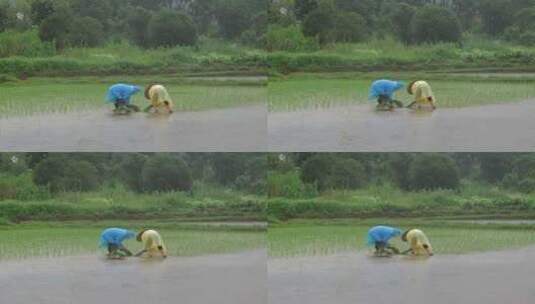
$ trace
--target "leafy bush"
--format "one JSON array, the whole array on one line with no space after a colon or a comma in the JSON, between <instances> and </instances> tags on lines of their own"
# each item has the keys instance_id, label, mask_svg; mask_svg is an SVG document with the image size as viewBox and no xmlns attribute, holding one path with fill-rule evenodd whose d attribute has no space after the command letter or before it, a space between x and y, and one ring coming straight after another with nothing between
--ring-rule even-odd
<instances>
[{"instance_id":1,"label":"leafy bush","mask_svg":"<svg viewBox=\"0 0 535 304\"><path fill-rule=\"evenodd\" d=\"M317 195L317 191L314 186L309 184L307 185L304 184L301 179L298 171L292 171L283 173L275 172L270 172L268 175L267 187L267 191L268 197L275 197L298 198L306 198L313 197Z\"/></svg>"},{"instance_id":2,"label":"leafy bush","mask_svg":"<svg viewBox=\"0 0 535 304\"><path fill-rule=\"evenodd\" d=\"M364 41L368 35L368 31L366 21L362 16L354 12L338 12L334 24L334 28L332 33L336 42L357 42Z\"/></svg>"},{"instance_id":3,"label":"leafy bush","mask_svg":"<svg viewBox=\"0 0 535 304\"><path fill-rule=\"evenodd\" d=\"M321 6L316 9L306 16L302 24L303 28L303 32L305 36L309 37L313 37L317 38L321 45L332 41L335 39L332 35L332 29L335 28L336 22L336 12L333 7L327 6Z\"/></svg>"},{"instance_id":4,"label":"leafy bush","mask_svg":"<svg viewBox=\"0 0 535 304\"><path fill-rule=\"evenodd\" d=\"M39 27L39 37L42 41L49 42L54 42L56 49L61 50L65 47L67 38L71 27L71 21L73 17L69 12L65 11L56 12L43 20Z\"/></svg>"},{"instance_id":5,"label":"leafy bush","mask_svg":"<svg viewBox=\"0 0 535 304\"><path fill-rule=\"evenodd\" d=\"M32 175L28 173L16 176L0 175L0 201L5 200L16 200L23 201L38 200L42 200L49 199L51 195L46 187L40 187L34 184L32 180Z\"/></svg>"},{"instance_id":6,"label":"leafy bush","mask_svg":"<svg viewBox=\"0 0 535 304\"><path fill-rule=\"evenodd\" d=\"M460 184L459 172L456 163L451 158L443 154L419 154L413 161L409 170L409 176L411 188L415 190L451 189L457 189Z\"/></svg>"},{"instance_id":7,"label":"leafy bush","mask_svg":"<svg viewBox=\"0 0 535 304\"><path fill-rule=\"evenodd\" d=\"M178 45L195 45L197 38L197 32L194 24L190 17L181 13L170 11L162 11L152 17L148 25L148 37L151 47L158 47L163 46L170 47Z\"/></svg>"},{"instance_id":8,"label":"leafy bush","mask_svg":"<svg viewBox=\"0 0 535 304\"><path fill-rule=\"evenodd\" d=\"M129 154L120 162L119 167L119 174L121 181L128 187L132 190L138 192L142 192L144 187L142 173L147 157L143 155L139 154Z\"/></svg>"},{"instance_id":9,"label":"leafy bush","mask_svg":"<svg viewBox=\"0 0 535 304\"><path fill-rule=\"evenodd\" d=\"M193 181L191 172L185 162L173 156L165 154L159 154L153 156L146 161L143 167L142 173L143 187L145 191L155 192L160 191L189 191L192 189Z\"/></svg>"},{"instance_id":10,"label":"leafy bush","mask_svg":"<svg viewBox=\"0 0 535 304\"><path fill-rule=\"evenodd\" d=\"M456 16L449 10L440 6L428 5L416 11L411 23L411 32L415 43L427 43L450 42L460 42L462 35L460 22Z\"/></svg>"},{"instance_id":11,"label":"leafy bush","mask_svg":"<svg viewBox=\"0 0 535 304\"><path fill-rule=\"evenodd\" d=\"M323 191L327 189L330 185L330 181L331 173L333 169L333 159L330 155L326 154L317 154L310 158L305 161L302 166L301 179L302 177L303 182L310 184L316 184L319 191Z\"/></svg>"},{"instance_id":12,"label":"leafy bush","mask_svg":"<svg viewBox=\"0 0 535 304\"><path fill-rule=\"evenodd\" d=\"M129 10L128 11L126 19L127 29L126 29L128 36L133 43L138 46L147 47L149 44L148 31L149 21L151 20L152 14L150 11L141 7L137 7Z\"/></svg>"},{"instance_id":13,"label":"leafy bush","mask_svg":"<svg viewBox=\"0 0 535 304\"><path fill-rule=\"evenodd\" d=\"M55 48L53 43L49 42L42 42L39 38L37 31L34 30L21 32L9 30L4 32L0 33L0 57L18 56L31 57L46 57L55 55Z\"/></svg>"},{"instance_id":14,"label":"leafy bush","mask_svg":"<svg viewBox=\"0 0 535 304\"><path fill-rule=\"evenodd\" d=\"M274 51L309 51L318 50L319 46L317 42L314 38L309 38L305 37L301 29L298 25L293 25L286 27L275 25L269 27L266 36L266 50L271 52Z\"/></svg>"}]
</instances>

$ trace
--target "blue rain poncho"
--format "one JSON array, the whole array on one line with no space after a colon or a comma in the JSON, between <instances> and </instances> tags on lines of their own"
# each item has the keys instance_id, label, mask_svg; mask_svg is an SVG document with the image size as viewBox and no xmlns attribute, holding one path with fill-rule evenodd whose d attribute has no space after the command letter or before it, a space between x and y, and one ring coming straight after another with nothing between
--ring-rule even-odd
<instances>
[{"instance_id":1,"label":"blue rain poncho","mask_svg":"<svg viewBox=\"0 0 535 304\"><path fill-rule=\"evenodd\" d=\"M384 80L378 80L372 83L369 94L369 100L374 100L382 96L386 96L390 99L394 99L394 93L404 87L404 83L398 81L394 81L388 80L382 79Z\"/></svg>"},{"instance_id":2,"label":"blue rain poncho","mask_svg":"<svg viewBox=\"0 0 535 304\"><path fill-rule=\"evenodd\" d=\"M119 101L123 101L128 103L129 104L130 104L130 100L132 96L139 92L141 90L138 86L125 84L117 84L112 86L111 86L108 91L106 98L107 102L114 103Z\"/></svg>"},{"instance_id":3,"label":"blue rain poncho","mask_svg":"<svg viewBox=\"0 0 535 304\"><path fill-rule=\"evenodd\" d=\"M109 228L105 230L101 233L100 240L100 247L106 247L109 245L113 245L122 246L122 242L128 239L133 238L137 235L133 232L125 229L119 228Z\"/></svg>"},{"instance_id":4,"label":"blue rain poncho","mask_svg":"<svg viewBox=\"0 0 535 304\"><path fill-rule=\"evenodd\" d=\"M396 228L385 226L377 226L372 228L368 231L367 242L368 245L373 246L377 243L383 243L387 244L389 240L393 238L402 234L401 230Z\"/></svg>"}]
</instances>

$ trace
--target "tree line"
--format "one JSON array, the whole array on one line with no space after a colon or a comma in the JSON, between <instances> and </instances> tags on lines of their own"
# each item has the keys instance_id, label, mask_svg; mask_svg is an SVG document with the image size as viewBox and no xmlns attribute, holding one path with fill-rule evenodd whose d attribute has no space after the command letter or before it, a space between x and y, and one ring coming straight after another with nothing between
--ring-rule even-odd
<instances>
[{"instance_id":1,"label":"tree line","mask_svg":"<svg viewBox=\"0 0 535 304\"><path fill-rule=\"evenodd\" d=\"M288 197L297 197L318 195L325 191L338 190L353 190L363 188L372 185L392 184L406 191L430 191L440 189L447 189L456 190L460 189L463 180L496 186L526 193L531 193L535 191L535 154L481 153L340 153L291 153L289 154L271 154L268 158L268 194L273 197L281 196Z\"/></svg>"},{"instance_id":2,"label":"tree line","mask_svg":"<svg viewBox=\"0 0 535 304\"><path fill-rule=\"evenodd\" d=\"M75 47L95 47L111 41L120 41L127 40L138 46L147 48L168 47L179 45L195 45L199 36L211 37L258 46L262 41L265 32L267 17L266 10L267 4L266 0L13 0L0 0L0 32L7 31L21 32L37 30L41 40L55 43L56 48L60 50L68 46Z\"/></svg>"},{"instance_id":3,"label":"tree line","mask_svg":"<svg viewBox=\"0 0 535 304\"><path fill-rule=\"evenodd\" d=\"M449 42L461 43L464 32L493 39L502 39L525 45L535 45L535 1L531 0L271 0L268 17L269 29L266 41L268 50L304 50L328 43L339 42L362 42L373 38L380 39L391 36L406 44Z\"/></svg>"}]
</instances>

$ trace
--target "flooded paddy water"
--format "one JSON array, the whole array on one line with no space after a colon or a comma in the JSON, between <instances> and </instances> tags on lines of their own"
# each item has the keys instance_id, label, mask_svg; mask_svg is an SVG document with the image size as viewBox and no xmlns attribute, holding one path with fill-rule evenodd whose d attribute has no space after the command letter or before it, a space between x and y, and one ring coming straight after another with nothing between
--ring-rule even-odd
<instances>
[{"instance_id":1,"label":"flooded paddy water","mask_svg":"<svg viewBox=\"0 0 535 304\"><path fill-rule=\"evenodd\" d=\"M77 303L81 304L106 303L159 303L166 304L183 303L232 304L267 303L266 293L266 254L264 249L231 254L190 257L170 257L165 260L145 260L137 258L110 261L98 256L79 256L55 258L39 258L20 261L0 262L0 303L20 304L25 303L58 304Z\"/></svg>"},{"instance_id":2,"label":"flooded paddy water","mask_svg":"<svg viewBox=\"0 0 535 304\"><path fill-rule=\"evenodd\" d=\"M431 258L409 258L405 257L383 258L374 258L362 253L351 253L314 257L302 257L283 259L273 259L268 262L268 281L270 303L285 304L299 303L318 304L335 303L339 304L372 303L378 304L401 303L425 303L448 304L453 303L498 304L507 303L530 304L535 296L532 277L535 270L535 247L525 249L457 255L437 255Z\"/></svg>"},{"instance_id":3,"label":"flooded paddy water","mask_svg":"<svg viewBox=\"0 0 535 304\"><path fill-rule=\"evenodd\" d=\"M267 111L265 105L259 104L229 108L208 110L196 112L176 112L171 115L153 115L142 113L136 113L126 116L112 115L110 108L90 111L73 111L65 113L43 114L5 118L0 118L0 149L4 151L62 151L70 151L135 152L139 151L150 152L181 152L198 151L261 152L266 150L265 136Z\"/></svg>"},{"instance_id":4,"label":"flooded paddy water","mask_svg":"<svg viewBox=\"0 0 535 304\"><path fill-rule=\"evenodd\" d=\"M402 109L391 112L378 112L370 105L341 106L323 107L284 112L270 112L268 119L268 142L269 150L275 152L287 151L348 152L352 151L413 152L419 151L438 152L476 152L495 151L510 152L535 150L535 124L533 120L535 101L525 101L525 102L456 108L440 108L434 112L418 112Z\"/></svg>"}]
</instances>

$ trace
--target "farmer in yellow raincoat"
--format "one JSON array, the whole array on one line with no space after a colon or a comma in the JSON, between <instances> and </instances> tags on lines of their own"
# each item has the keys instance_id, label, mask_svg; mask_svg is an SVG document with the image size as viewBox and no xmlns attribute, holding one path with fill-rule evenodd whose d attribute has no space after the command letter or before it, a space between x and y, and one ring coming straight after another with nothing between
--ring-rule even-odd
<instances>
[{"instance_id":1,"label":"farmer in yellow raincoat","mask_svg":"<svg viewBox=\"0 0 535 304\"><path fill-rule=\"evenodd\" d=\"M425 81L419 80L421 81L414 81L409 84L407 88L407 92L415 97L415 101L410 104L407 108L412 108L416 106L417 110L425 106L431 106L433 110L436 109L436 101L430 85Z\"/></svg>"},{"instance_id":2,"label":"farmer in yellow raincoat","mask_svg":"<svg viewBox=\"0 0 535 304\"><path fill-rule=\"evenodd\" d=\"M404 242L408 242L411 248L403 253L405 254L410 253L413 255L420 256L426 255L433 256L433 250L431 245L427 237L421 230L417 229L409 229L401 237Z\"/></svg>"},{"instance_id":3,"label":"farmer in yellow raincoat","mask_svg":"<svg viewBox=\"0 0 535 304\"><path fill-rule=\"evenodd\" d=\"M146 99L150 101L150 104L145 110L146 113L152 109L158 110L164 107L169 113L173 113L172 107L173 109L173 102L167 90L163 85L157 84L151 84L146 87L145 91L145 95Z\"/></svg>"},{"instance_id":4,"label":"farmer in yellow raincoat","mask_svg":"<svg viewBox=\"0 0 535 304\"><path fill-rule=\"evenodd\" d=\"M143 250L136 254L136 257L139 257L145 254L149 257L162 256L160 257L167 258L167 250L161 236L157 231L153 230L148 230L148 229L140 231L136 237L137 241L144 243L143 244Z\"/></svg>"}]
</instances>

